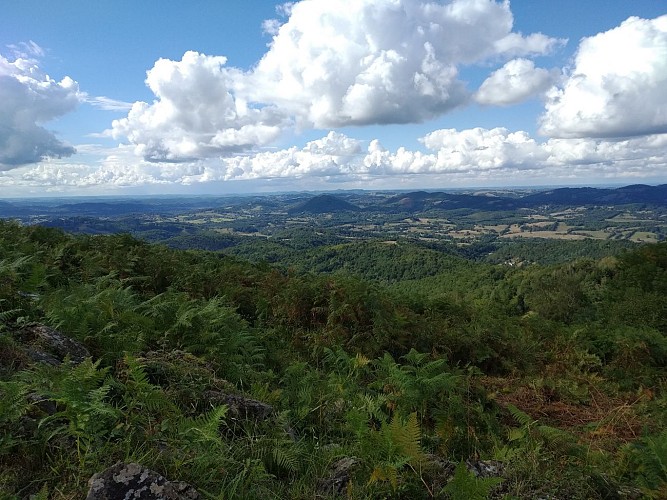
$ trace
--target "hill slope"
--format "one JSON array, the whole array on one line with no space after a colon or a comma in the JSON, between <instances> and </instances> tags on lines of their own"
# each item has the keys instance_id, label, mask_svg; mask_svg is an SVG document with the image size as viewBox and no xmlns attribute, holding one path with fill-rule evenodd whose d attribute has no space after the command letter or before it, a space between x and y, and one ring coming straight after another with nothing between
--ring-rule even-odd
<instances>
[{"instance_id":1,"label":"hill slope","mask_svg":"<svg viewBox=\"0 0 667 500\"><path fill-rule=\"evenodd\" d=\"M331 213L349 211L360 211L360 208L346 201L331 195L323 194L314 197L289 209L288 213L292 214L301 213L310 213L314 214Z\"/></svg>"}]
</instances>

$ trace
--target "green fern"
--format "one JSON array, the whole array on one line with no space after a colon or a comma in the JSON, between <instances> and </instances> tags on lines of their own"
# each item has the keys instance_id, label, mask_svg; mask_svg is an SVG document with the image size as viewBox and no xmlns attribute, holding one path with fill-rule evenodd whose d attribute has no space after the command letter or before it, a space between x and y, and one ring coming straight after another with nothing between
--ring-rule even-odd
<instances>
[{"instance_id":1,"label":"green fern","mask_svg":"<svg viewBox=\"0 0 667 500\"><path fill-rule=\"evenodd\" d=\"M372 472L367 485L371 485L377 482L389 482L395 492L398 488L398 464L382 464L375 467Z\"/></svg>"},{"instance_id":2,"label":"green fern","mask_svg":"<svg viewBox=\"0 0 667 500\"><path fill-rule=\"evenodd\" d=\"M16 433L18 429L17 422L28 410L30 406L26 399L28 391L28 387L24 384L20 382L8 382L0 381L0 456L10 452L17 443L17 438Z\"/></svg>"},{"instance_id":3,"label":"green fern","mask_svg":"<svg viewBox=\"0 0 667 500\"><path fill-rule=\"evenodd\" d=\"M416 413L411 413L405 421L396 414L389 423L384 423L380 430L371 434L371 440L368 444L374 448L367 450L370 455L375 457L376 461L370 476L368 484L380 481L388 481L396 491L402 469L407 466L414 472L426 458L420 444L421 432Z\"/></svg>"},{"instance_id":4,"label":"green fern","mask_svg":"<svg viewBox=\"0 0 667 500\"><path fill-rule=\"evenodd\" d=\"M509 441L517 441L531 439L539 439L544 445L557 450L562 450L571 455L576 455L584 450L577 443L576 437L569 433L561 429L543 424L533 418L513 405L508 404L507 409L513 417L521 426L519 429L511 429L509 432Z\"/></svg>"},{"instance_id":5,"label":"green fern","mask_svg":"<svg viewBox=\"0 0 667 500\"><path fill-rule=\"evenodd\" d=\"M30 496L30 500L49 500L49 491L48 484L44 484L38 493L35 494Z\"/></svg>"},{"instance_id":6,"label":"green fern","mask_svg":"<svg viewBox=\"0 0 667 500\"><path fill-rule=\"evenodd\" d=\"M93 363L90 358L68 371L44 392L51 399L62 409L53 415L43 418L39 423L39 428L46 432L46 439L47 443L57 436L68 436L75 439L77 452L79 459L84 460L87 453L95 443L106 440L120 417L120 411L111 404L109 394L113 384L112 380L108 375L109 368L99 368L99 361Z\"/></svg>"},{"instance_id":7,"label":"green fern","mask_svg":"<svg viewBox=\"0 0 667 500\"><path fill-rule=\"evenodd\" d=\"M144 432L151 429L155 421L168 415L175 414L177 410L175 406L161 387L152 384L149 379L144 366L140 360L130 355L126 355L118 370L119 385L123 393L123 409L126 416L127 425L137 427Z\"/></svg>"},{"instance_id":8,"label":"green fern","mask_svg":"<svg viewBox=\"0 0 667 500\"><path fill-rule=\"evenodd\" d=\"M221 445L222 441L220 432L220 428L224 423L224 419L227 413L228 409L227 405L221 405L214 408L210 411L196 417L181 417L178 419L177 426L178 437L194 443L207 443Z\"/></svg>"},{"instance_id":9,"label":"green fern","mask_svg":"<svg viewBox=\"0 0 667 500\"><path fill-rule=\"evenodd\" d=\"M418 411L423 418L430 409L461 388L461 378L459 374L449 370L444 359L440 359L428 361L429 355L412 350L404 358L407 364L399 364L387 353L381 358L374 361L377 373L377 379L371 386L380 389L388 396L389 410L401 409L404 413Z\"/></svg>"},{"instance_id":10,"label":"green fern","mask_svg":"<svg viewBox=\"0 0 667 500\"><path fill-rule=\"evenodd\" d=\"M531 417L531 416L519 409L515 406L511 404L507 404L507 408L512 416L521 426L525 428L529 428L538 422Z\"/></svg>"},{"instance_id":11,"label":"green fern","mask_svg":"<svg viewBox=\"0 0 667 500\"><path fill-rule=\"evenodd\" d=\"M667 490L667 431L663 431L661 434L645 438L636 444L632 446L638 464L637 471L640 477L640 483L644 488L646 494L651 498L659 498L654 495L661 491L663 492Z\"/></svg>"},{"instance_id":12,"label":"green fern","mask_svg":"<svg viewBox=\"0 0 667 500\"><path fill-rule=\"evenodd\" d=\"M450 500L486 500L489 496L493 488L502 482L502 478L479 478L469 471L464 463L460 462L456 468L454 476L450 482L444 487L441 493L446 495Z\"/></svg>"},{"instance_id":13,"label":"green fern","mask_svg":"<svg viewBox=\"0 0 667 500\"><path fill-rule=\"evenodd\" d=\"M27 319L22 315L26 314L24 310L20 308L14 308L10 309L2 310L4 300L0 298L0 333L7 331L9 326L16 326L23 322L21 321Z\"/></svg>"},{"instance_id":14,"label":"green fern","mask_svg":"<svg viewBox=\"0 0 667 500\"><path fill-rule=\"evenodd\" d=\"M253 456L262 460L267 470L276 473L296 474L301 472L304 455L303 451L298 443L282 438L263 438L255 445L253 445Z\"/></svg>"},{"instance_id":15,"label":"green fern","mask_svg":"<svg viewBox=\"0 0 667 500\"><path fill-rule=\"evenodd\" d=\"M416 413L411 413L405 421L395 416L388 425L384 426L381 431L385 437L395 446L399 454L407 458L410 463L417 463L424 460L425 456L420 446L421 432Z\"/></svg>"},{"instance_id":16,"label":"green fern","mask_svg":"<svg viewBox=\"0 0 667 500\"><path fill-rule=\"evenodd\" d=\"M26 413L28 406L25 398L28 393L28 387L24 384L20 382L6 382L0 381L0 423L15 422Z\"/></svg>"},{"instance_id":17,"label":"green fern","mask_svg":"<svg viewBox=\"0 0 667 500\"><path fill-rule=\"evenodd\" d=\"M6 259L0 260L0 278L14 277L17 272L28 264L33 260L33 256L26 255L20 256L15 259L11 261Z\"/></svg>"}]
</instances>

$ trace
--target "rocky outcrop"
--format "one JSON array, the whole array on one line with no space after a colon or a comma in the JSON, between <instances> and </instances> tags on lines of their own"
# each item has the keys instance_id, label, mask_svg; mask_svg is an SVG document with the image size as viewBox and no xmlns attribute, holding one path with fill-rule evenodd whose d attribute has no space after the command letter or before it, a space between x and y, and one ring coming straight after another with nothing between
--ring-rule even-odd
<instances>
[{"instance_id":1,"label":"rocky outcrop","mask_svg":"<svg viewBox=\"0 0 667 500\"><path fill-rule=\"evenodd\" d=\"M213 406L224 405L228 405L228 411L227 415L233 418L240 419L264 420L270 416L273 411L273 407L265 403L238 395L228 394L218 391L209 390L204 392L202 396L207 401Z\"/></svg>"},{"instance_id":2,"label":"rocky outcrop","mask_svg":"<svg viewBox=\"0 0 667 500\"><path fill-rule=\"evenodd\" d=\"M52 366L56 366L61 364L61 360L50 354L41 349L28 346L22 347L23 354L31 363L38 363L47 364Z\"/></svg>"},{"instance_id":3,"label":"rocky outcrop","mask_svg":"<svg viewBox=\"0 0 667 500\"><path fill-rule=\"evenodd\" d=\"M93 476L88 482L89 490L86 500L115 500L119 499L132 500L195 500L200 498L200 494L190 485L184 482L171 482L159 474L136 463L119 463Z\"/></svg>"},{"instance_id":4,"label":"rocky outcrop","mask_svg":"<svg viewBox=\"0 0 667 500\"><path fill-rule=\"evenodd\" d=\"M183 351L159 352L152 351L147 353L141 358L150 381L161 387L173 397L186 412L198 414L208 411L213 407L224 405L228 406L227 417L232 419L243 420L250 419L260 421L265 420L270 417L273 412L273 407L266 403L238 394L233 384L217 377L213 366L189 353Z\"/></svg>"},{"instance_id":5,"label":"rocky outcrop","mask_svg":"<svg viewBox=\"0 0 667 500\"><path fill-rule=\"evenodd\" d=\"M20 332L23 339L29 345L24 348L24 351L29 358L36 362L41 362L51 364L57 364L63 361L67 356L72 363L77 364L82 362L87 358L91 356L89 351L80 343L66 336L54 329L41 324L35 324L24 327Z\"/></svg>"}]
</instances>

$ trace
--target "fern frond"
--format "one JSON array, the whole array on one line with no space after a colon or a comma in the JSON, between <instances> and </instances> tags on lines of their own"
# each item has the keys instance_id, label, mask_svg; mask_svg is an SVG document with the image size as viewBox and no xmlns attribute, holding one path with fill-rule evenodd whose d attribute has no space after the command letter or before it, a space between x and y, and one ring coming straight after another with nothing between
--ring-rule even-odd
<instances>
[{"instance_id":1,"label":"fern frond","mask_svg":"<svg viewBox=\"0 0 667 500\"><path fill-rule=\"evenodd\" d=\"M529 415L511 404L508 404L507 407L508 410L514 419L523 427L529 427L535 424L537 421L535 420Z\"/></svg>"},{"instance_id":2,"label":"fern frond","mask_svg":"<svg viewBox=\"0 0 667 500\"><path fill-rule=\"evenodd\" d=\"M0 310L0 323L8 323L12 321L21 315L24 311L18 308L13 308L15 309ZM2 304L3 300L0 298L0 307Z\"/></svg>"},{"instance_id":3,"label":"fern frond","mask_svg":"<svg viewBox=\"0 0 667 500\"><path fill-rule=\"evenodd\" d=\"M150 381L144 365L140 360L130 355L126 355L123 360L124 368L119 375L123 380L122 388L125 392L123 397L126 409L132 411L148 410L151 414L170 412L174 409L174 405L169 399L161 387L152 384Z\"/></svg>"},{"instance_id":4,"label":"fern frond","mask_svg":"<svg viewBox=\"0 0 667 500\"><path fill-rule=\"evenodd\" d=\"M128 381L131 381L135 386L143 388L148 387L152 389L154 386L150 383L149 378L145 370L145 366L135 357L130 355L126 355L123 360L127 368L126 374Z\"/></svg>"},{"instance_id":5,"label":"fern frond","mask_svg":"<svg viewBox=\"0 0 667 500\"><path fill-rule=\"evenodd\" d=\"M537 427L537 431L547 444L558 448L575 446L577 438L573 435L561 429L542 424Z\"/></svg>"},{"instance_id":6,"label":"fern frond","mask_svg":"<svg viewBox=\"0 0 667 500\"><path fill-rule=\"evenodd\" d=\"M502 482L502 478L478 478L467 469L465 463L460 462L456 468L453 479L443 488L442 493L447 495L452 500L486 500L489 496L493 487Z\"/></svg>"},{"instance_id":7,"label":"fern frond","mask_svg":"<svg viewBox=\"0 0 667 500\"><path fill-rule=\"evenodd\" d=\"M388 481L391 485L395 492L398 487L398 472L397 467L389 464L384 464L386 465L381 465L374 468L368 481L368 485L378 482L384 481Z\"/></svg>"},{"instance_id":8,"label":"fern frond","mask_svg":"<svg viewBox=\"0 0 667 500\"><path fill-rule=\"evenodd\" d=\"M667 431L663 431L661 434L643 439L641 443L636 445L635 449L638 454L643 485L650 490L657 489L664 487L667 482Z\"/></svg>"},{"instance_id":9,"label":"fern frond","mask_svg":"<svg viewBox=\"0 0 667 500\"><path fill-rule=\"evenodd\" d=\"M11 261L4 259L0 261L0 275L18 271L20 269L26 265L32 260L33 256L24 255L17 258Z\"/></svg>"},{"instance_id":10,"label":"fern frond","mask_svg":"<svg viewBox=\"0 0 667 500\"><path fill-rule=\"evenodd\" d=\"M413 348L402 358L407 361L410 366L416 367L421 366L428 357L428 353L420 353Z\"/></svg>"},{"instance_id":11,"label":"fern frond","mask_svg":"<svg viewBox=\"0 0 667 500\"><path fill-rule=\"evenodd\" d=\"M273 460L276 465L293 473L298 472L300 467L299 453L295 450L291 449L286 449L279 447L273 448L272 456Z\"/></svg>"},{"instance_id":12,"label":"fern frond","mask_svg":"<svg viewBox=\"0 0 667 500\"><path fill-rule=\"evenodd\" d=\"M4 422L9 423L16 422L21 416L25 414L29 406L26 400L28 389L26 385L20 382L9 381L9 382L0 381L0 427Z\"/></svg>"},{"instance_id":13,"label":"fern frond","mask_svg":"<svg viewBox=\"0 0 667 500\"><path fill-rule=\"evenodd\" d=\"M208 412L195 418L181 417L178 423L178 432L180 436L199 443L221 444L220 426L222 425L228 410L228 405L220 405Z\"/></svg>"},{"instance_id":14,"label":"fern frond","mask_svg":"<svg viewBox=\"0 0 667 500\"><path fill-rule=\"evenodd\" d=\"M424 454L421 448L420 442L421 438L421 432L417 418L417 414L413 412L408 417L406 421L402 421L398 416L395 416L386 428L392 442L398 449L400 454L408 458L411 463L418 462L424 459Z\"/></svg>"},{"instance_id":15,"label":"fern frond","mask_svg":"<svg viewBox=\"0 0 667 500\"><path fill-rule=\"evenodd\" d=\"M662 483L667 483L667 431L663 431L661 434L655 437L647 439L647 443L648 459L644 461L647 465L645 469L656 485Z\"/></svg>"}]
</instances>

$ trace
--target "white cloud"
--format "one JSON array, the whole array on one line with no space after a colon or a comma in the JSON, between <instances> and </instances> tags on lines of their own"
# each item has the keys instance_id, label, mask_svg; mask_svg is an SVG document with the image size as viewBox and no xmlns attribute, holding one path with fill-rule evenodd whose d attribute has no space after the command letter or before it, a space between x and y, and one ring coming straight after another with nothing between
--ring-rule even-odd
<instances>
[{"instance_id":1,"label":"white cloud","mask_svg":"<svg viewBox=\"0 0 667 500\"><path fill-rule=\"evenodd\" d=\"M667 134L645 136L622 140L610 140L587 138L563 139L553 139L540 143L523 131L512 132L504 128L486 129L476 128L459 131L452 129L436 130L420 140L432 153L413 152L400 147L395 153L388 152L376 141L371 142L364 164L368 172L375 175L438 174L467 175L469 180L495 178L506 183L509 178L518 179L541 172L542 176L565 179L572 177L646 177L667 174Z\"/></svg>"},{"instance_id":2,"label":"white cloud","mask_svg":"<svg viewBox=\"0 0 667 500\"><path fill-rule=\"evenodd\" d=\"M247 156L238 156L222 160L224 168L216 180L260 179L277 178L285 177L290 178L297 178L307 176L330 176L353 175L357 169L362 155L361 142L333 131L323 138L308 143L302 148L292 147L284 150L263 152Z\"/></svg>"},{"instance_id":3,"label":"white cloud","mask_svg":"<svg viewBox=\"0 0 667 500\"><path fill-rule=\"evenodd\" d=\"M559 74L558 70L552 71L541 68L536 68L533 62L524 58L520 58L509 61L501 68L492 73L482 84L474 97L476 101L482 104L505 106L521 102L535 95L545 92L550 86L554 84Z\"/></svg>"},{"instance_id":4,"label":"white cloud","mask_svg":"<svg viewBox=\"0 0 667 500\"><path fill-rule=\"evenodd\" d=\"M80 92L79 97L80 101L91 105L99 109L107 111L122 111L129 112L134 104L102 96L91 96L84 92Z\"/></svg>"},{"instance_id":5,"label":"white cloud","mask_svg":"<svg viewBox=\"0 0 667 500\"><path fill-rule=\"evenodd\" d=\"M549 93L545 112L541 119L541 133L549 136L565 138L582 137L623 137L667 132L667 38L667 15L650 20L631 17L616 28L582 40L575 58L573 70L562 87L555 87Z\"/></svg>"},{"instance_id":6,"label":"white cloud","mask_svg":"<svg viewBox=\"0 0 667 500\"><path fill-rule=\"evenodd\" d=\"M421 139L427 152L399 148L393 152L383 148L378 140L372 140L365 150L361 141L336 132L330 132L323 138L309 142L304 146L224 158L213 158L179 163L147 161L134 156L133 147L127 145L112 149L89 145L80 146L80 156L91 160L73 163L65 159L48 159L35 166L27 166L0 173L0 189L21 189L38 188L61 191L82 189L106 191L158 185L162 188L245 181L262 182L279 182L281 189L316 187L323 190L329 186L397 188L397 184L406 187L444 187L451 184L500 184L528 182L569 182L573 180L610 179L631 182L667 174L667 134L638 137L622 140L593 139L589 138L555 139L539 142L523 131L510 131L504 128L486 129L476 128L467 130L442 129L434 131Z\"/></svg>"},{"instance_id":7,"label":"white cloud","mask_svg":"<svg viewBox=\"0 0 667 500\"><path fill-rule=\"evenodd\" d=\"M493 44L497 54L512 57L533 55L532 56L543 55L552 52L555 48L566 44L567 39L556 39L547 36L541 33L535 33L525 37L518 33L510 33Z\"/></svg>"},{"instance_id":8,"label":"white cloud","mask_svg":"<svg viewBox=\"0 0 667 500\"><path fill-rule=\"evenodd\" d=\"M135 102L126 118L112 121L112 132L115 138L127 137L131 143L136 145L136 153L152 161L187 161L198 158L239 152L258 145L266 144L279 137L285 120L271 106L253 107L235 93L236 80L240 77L239 71L225 67L226 57L210 56L191 51L185 53L181 61L159 59L147 74L146 83L156 96L156 101L150 105L144 102Z\"/></svg>"},{"instance_id":9,"label":"white cloud","mask_svg":"<svg viewBox=\"0 0 667 500\"><path fill-rule=\"evenodd\" d=\"M410 174L441 173L462 171L469 172L480 172L488 170L517 170L540 168L550 154L524 131L511 132L503 128L488 129L476 128L462 131L451 129L437 130L422 138L421 142L434 153L427 154L410 151L400 147L395 154L384 150L377 141L371 143L365 164L369 172L385 174Z\"/></svg>"},{"instance_id":10,"label":"white cloud","mask_svg":"<svg viewBox=\"0 0 667 500\"><path fill-rule=\"evenodd\" d=\"M478 63L492 57L540 54L550 52L559 41L540 34L525 37L512 31L513 18L508 2L497 3L491 0L454 0L445 4L412 0L312 0L290 4L288 20L280 27L274 22L267 24L274 35L270 48L250 76L252 97L258 101L275 103L295 116L300 125L321 128L352 125L419 122L439 115L465 103L469 97L464 85L458 78L458 65Z\"/></svg>"},{"instance_id":11,"label":"white cloud","mask_svg":"<svg viewBox=\"0 0 667 500\"><path fill-rule=\"evenodd\" d=\"M283 5L278 11L288 19L266 21L262 27L273 37L266 54L248 73L226 65L226 57L187 52L180 61L160 59L149 72L146 82L157 98L153 103L136 102L125 119L113 121L113 137L127 139L136 146L136 152L153 161L181 161L246 152L275 141L286 128L326 128L355 125L422 122L469 102L470 94L458 77L458 66L478 64L493 59L545 54L562 42L541 34L523 35L512 32L513 18L508 2L489 0L454 0L444 3L420 0L305 0Z\"/></svg>"},{"instance_id":12,"label":"white cloud","mask_svg":"<svg viewBox=\"0 0 667 500\"><path fill-rule=\"evenodd\" d=\"M28 42L21 42L14 44L7 45L7 47L11 52L15 59L23 59L40 58L44 56L45 52L43 48L33 41L29 40Z\"/></svg>"},{"instance_id":13,"label":"white cloud","mask_svg":"<svg viewBox=\"0 0 667 500\"><path fill-rule=\"evenodd\" d=\"M3 179L6 186L11 181L13 186L40 186L50 190L61 190L71 188L121 189L129 187L155 185L186 185L199 181L205 171L205 166L200 161L176 163L156 163L138 159L128 145L110 149L89 145L80 146L81 156L88 156L96 161L74 162L61 159L48 159L35 166L16 169ZM0 187L4 183L0 176Z\"/></svg>"},{"instance_id":14,"label":"white cloud","mask_svg":"<svg viewBox=\"0 0 667 500\"><path fill-rule=\"evenodd\" d=\"M360 141L332 131L323 138L309 142L302 148L292 147L284 150L255 153L251 155L178 162L147 161L136 157L131 146L125 145L110 149L87 145L80 146L81 157L87 157L88 161L73 163L62 159L58 160L50 159L32 167L19 169L6 176L0 176L0 187L37 186L53 189L84 188L115 189L138 186L163 185L188 185L219 181L232 181L258 179L293 179L307 177L325 177L352 175L364 154Z\"/></svg>"},{"instance_id":15,"label":"white cloud","mask_svg":"<svg viewBox=\"0 0 667 500\"><path fill-rule=\"evenodd\" d=\"M42 72L36 60L19 57L11 61L0 55L0 170L7 170L25 164L38 162L47 157L56 157L69 156L75 152L74 148L62 142L52 133L40 125L74 110L78 103L78 84L67 76L58 82ZM41 54L41 48L32 42L16 48L32 54Z\"/></svg>"}]
</instances>

